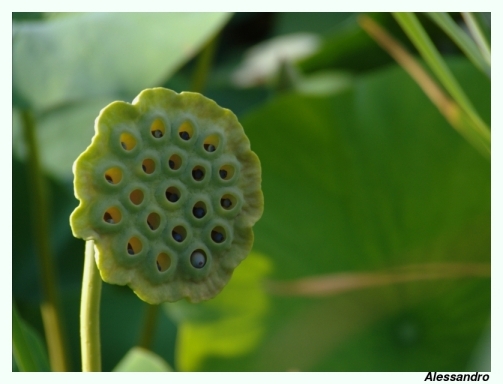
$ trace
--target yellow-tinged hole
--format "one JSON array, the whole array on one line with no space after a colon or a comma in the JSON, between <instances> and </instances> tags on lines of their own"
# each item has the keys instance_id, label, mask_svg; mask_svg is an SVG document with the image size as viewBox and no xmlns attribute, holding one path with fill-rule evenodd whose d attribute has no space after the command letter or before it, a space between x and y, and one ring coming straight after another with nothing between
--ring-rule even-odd
<instances>
[{"instance_id":1,"label":"yellow-tinged hole","mask_svg":"<svg viewBox=\"0 0 503 384\"><path fill-rule=\"evenodd\" d=\"M134 190L130 193L130 199L133 204L137 205L141 204L144 198L144 195L142 191L138 189Z\"/></svg>"},{"instance_id":2,"label":"yellow-tinged hole","mask_svg":"<svg viewBox=\"0 0 503 384\"><path fill-rule=\"evenodd\" d=\"M199 181L203 180L205 175L205 169L201 166L197 166L193 168L192 172L192 176L194 180Z\"/></svg>"},{"instance_id":3,"label":"yellow-tinged hole","mask_svg":"<svg viewBox=\"0 0 503 384\"><path fill-rule=\"evenodd\" d=\"M164 272L164 271L168 270L171 264L171 259L168 254L164 253L160 253L157 257L156 264L157 262L157 267L160 272Z\"/></svg>"},{"instance_id":4,"label":"yellow-tinged hole","mask_svg":"<svg viewBox=\"0 0 503 384\"><path fill-rule=\"evenodd\" d=\"M234 175L234 167L230 165L223 165L219 170L219 174L220 178L224 180L228 180L232 178Z\"/></svg>"},{"instance_id":5,"label":"yellow-tinged hole","mask_svg":"<svg viewBox=\"0 0 503 384\"><path fill-rule=\"evenodd\" d=\"M131 134L127 133L122 133L120 137L120 141L122 148L128 151L132 150L136 145L136 140Z\"/></svg>"},{"instance_id":6,"label":"yellow-tinged hole","mask_svg":"<svg viewBox=\"0 0 503 384\"><path fill-rule=\"evenodd\" d=\"M180 243L184 241L187 235L186 229L182 226L176 226L172 231L172 236L174 240Z\"/></svg>"},{"instance_id":7,"label":"yellow-tinged hole","mask_svg":"<svg viewBox=\"0 0 503 384\"><path fill-rule=\"evenodd\" d=\"M234 196L229 194L224 194L226 195L223 195L220 201L221 207L227 210L231 210L236 204L237 200Z\"/></svg>"},{"instance_id":8,"label":"yellow-tinged hole","mask_svg":"<svg viewBox=\"0 0 503 384\"><path fill-rule=\"evenodd\" d=\"M122 179L122 172L119 168L115 167L108 169L105 173L105 179L111 184L118 184Z\"/></svg>"},{"instance_id":9,"label":"yellow-tinged hole","mask_svg":"<svg viewBox=\"0 0 503 384\"><path fill-rule=\"evenodd\" d=\"M225 231L222 227L218 226L211 231L211 237L213 241L217 243L222 243L224 240L225 242Z\"/></svg>"},{"instance_id":10,"label":"yellow-tinged hole","mask_svg":"<svg viewBox=\"0 0 503 384\"><path fill-rule=\"evenodd\" d=\"M151 159L145 159L142 163L142 168L144 172L148 174L152 174L155 170L155 162Z\"/></svg>"},{"instance_id":11,"label":"yellow-tinged hole","mask_svg":"<svg viewBox=\"0 0 503 384\"><path fill-rule=\"evenodd\" d=\"M127 245L127 252L131 255L138 254L142 249L142 244L140 240L136 237L132 237L129 241Z\"/></svg>"},{"instance_id":12,"label":"yellow-tinged hole","mask_svg":"<svg viewBox=\"0 0 503 384\"><path fill-rule=\"evenodd\" d=\"M107 209L103 217L104 221L110 224L116 224L120 222L122 217L121 213L119 209L115 207L110 207L112 208Z\"/></svg>"},{"instance_id":13,"label":"yellow-tinged hole","mask_svg":"<svg viewBox=\"0 0 503 384\"><path fill-rule=\"evenodd\" d=\"M204 149L208 152L213 152L218 148L219 142L219 137L216 135L211 135L205 139L203 145Z\"/></svg>"},{"instance_id":14,"label":"yellow-tinged hole","mask_svg":"<svg viewBox=\"0 0 503 384\"><path fill-rule=\"evenodd\" d=\"M165 134L165 126L163 121L159 118L156 118L151 125L150 130L151 133L154 138L160 138L164 136Z\"/></svg>"},{"instance_id":15,"label":"yellow-tinged hole","mask_svg":"<svg viewBox=\"0 0 503 384\"><path fill-rule=\"evenodd\" d=\"M194 129L192 125L189 121L184 121L180 126L178 132L179 136L184 140L189 140L193 137L194 131Z\"/></svg>"},{"instance_id":16,"label":"yellow-tinged hole","mask_svg":"<svg viewBox=\"0 0 503 384\"><path fill-rule=\"evenodd\" d=\"M206 206L204 202L197 202L194 206L192 210L193 215L198 219L200 219L204 217L206 215L207 211Z\"/></svg>"},{"instance_id":17,"label":"yellow-tinged hole","mask_svg":"<svg viewBox=\"0 0 503 384\"><path fill-rule=\"evenodd\" d=\"M165 193L167 200L173 203L177 202L180 198L181 196L179 190L175 187L168 187Z\"/></svg>"},{"instance_id":18,"label":"yellow-tinged hole","mask_svg":"<svg viewBox=\"0 0 503 384\"><path fill-rule=\"evenodd\" d=\"M147 219L147 223L150 229L155 230L159 227L160 223L161 220L159 215L155 212L150 214L149 215Z\"/></svg>"},{"instance_id":19,"label":"yellow-tinged hole","mask_svg":"<svg viewBox=\"0 0 503 384\"><path fill-rule=\"evenodd\" d=\"M173 154L169 159L168 164L171 170L178 170L181 166L182 164L182 160L180 156L176 154Z\"/></svg>"}]
</instances>

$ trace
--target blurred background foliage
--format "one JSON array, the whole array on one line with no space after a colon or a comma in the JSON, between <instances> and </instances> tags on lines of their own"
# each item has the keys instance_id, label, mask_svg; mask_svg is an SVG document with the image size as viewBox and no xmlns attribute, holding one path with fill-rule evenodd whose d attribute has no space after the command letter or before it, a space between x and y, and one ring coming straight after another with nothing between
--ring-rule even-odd
<instances>
[{"instance_id":1,"label":"blurred background foliage","mask_svg":"<svg viewBox=\"0 0 503 384\"><path fill-rule=\"evenodd\" d=\"M115 99L130 102L144 88L162 86L179 92L194 89L194 79L204 46L214 47L214 56L202 92L237 115L262 163L265 212L255 227L254 250L237 270L228 286L214 299L197 305L181 302L164 304L156 316L151 352L137 347L148 308L129 288L104 284L101 309L103 370L170 370L217 371L490 371L490 163L453 129L416 84L358 25L358 14L344 13L135 14L13 13L13 297L18 309L21 327L37 347L39 369L48 369L40 307L42 299L40 269L32 228L34 219L30 196L34 189L26 165L27 151L21 128L21 111L31 110L35 118L36 136L49 198L50 240L54 258L72 370L80 370L79 307L85 242L72 237L68 218L78 201L73 197L72 162L90 143L99 110ZM490 78L475 67L428 17L417 15L482 119L490 125ZM414 54L414 48L390 13L369 14ZM490 30L490 14L481 14L479 19L486 30ZM451 16L463 26L459 13Z\"/></svg>"}]
</instances>

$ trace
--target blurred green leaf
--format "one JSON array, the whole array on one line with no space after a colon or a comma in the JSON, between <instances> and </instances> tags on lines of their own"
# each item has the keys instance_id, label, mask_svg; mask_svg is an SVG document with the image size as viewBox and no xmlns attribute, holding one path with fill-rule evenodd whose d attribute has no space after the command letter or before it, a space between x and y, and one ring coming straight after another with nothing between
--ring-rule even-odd
<instances>
[{"instance_id":1,"label":"blurred green leaf","mask_svg":"<svg viewBox=\"0 0 503 384\"><path fill-rule=\"evenodd\" d=\"M168 363L155 353L140 347L133 347L123 358L113 370L115 372L171 372L172 370Z\"/></svg>"},{"instance_id":2,"label":"blurred green leaf","mask_svg":"<svg viewBox=\"0 0 503 384\"><path fill-rule=\"evenodd\" d=\"M360 72L369 70L385 64L391 63L392 59L361 29L357 22L358 14L353 14L337 25L336 29L326 35L324 40L317 52L306 58L300 60L299 65L304 72L309 73L320 70L333 69L339 70L344 69L354 72ZM371 14L379 23L400 36L404 36L398 27L389 14L381 13Z\"/></svg>"},{"instance_id":3,"label":"blurred green leaf","mask_svg":"<svg viewBox=\"0 0 503 384\"><path fill-rule=\"evenodd\" d=\"M277 15L277 19L274 30L274 34L280 35L298 32L309 32L323 34L328 34L353 15L353 13L343 12L282 12Z\"/></svg>"},{"instance_id":4,"label":"blurred green leaf","mask_svg":"<svg viewBox=\"0 0 503 384\"><path fill-rule=\"evenodd\" d=\"M489 324L480 338L476 347L474 350L471 360L469 361L468 370L476 372L491 372L491 328Z\"/></svg>"},{"instance_id":5,"label":"blurred green leaf","mask_svg":"<svg viewBox=\"0 0 503 384\"><path fill-rule=\"evenodd\" d=\"M67 17L60 17L44 21L21 22L13 24L13 86L19 97L28 100L35 109L44 109L93 97L123 93L135 95L145 88L158 85L168 78L187 60L194 56L204 43L224 25L231 15L223 13L85 13Z\"/></svg>"},{"instance_id":6,"label":"blurred green leaf","mask_svg":"<svg viewBox=\"0 0 503 384\"><path fill-rule=\"evenodd\" d=\"M45 172L58 179L70 180L72 176L72 165L76 158L90 145L94 132L94 121L99 114L100 110L119 98L112 96L107 97L98 97L92 100L84 100L77 104L73 104L49 111L38 116L36 131L40 148L40 154L42 166ZM25 159L25 151L24 144L16 112L13 124L13 145L14 153L18 159ZM66 145L61 145L62 141Z\"/></svg>"},{"instance_id":7,"label":"blurred green leaf","mask_svg":"<svg viewBox=\"0 0 503 384\"><path fill-rule=\"evenodd\" d=\"M13 341L13 354L18 367L22 371L27 371L32 372L36 371L41 372L46 372L50 371L48 356L46 347L37 332L26 322L21 318L13 302L12 313Z\"/></svg>"},{"instance_id":8,"label":"blurred green leaf","mask_svg":"<svg viewBox=\"0 0 503 384\"><path fill-rule=\"evenodd\" d=\"M244 118L242 123L262 164L265 213L255 227L255 250L269 255L274 264L273 279L280 281L337 272L378 271L387 268L434 262L490 262L490 165L452 129L415 83L399 67L359 76L348 90L328 97L308 97L293 93L279 97ZM266 319L266 335L252 352L224 360L215 356L205 360L200 370L278 371L285 370L453 371L466 369L472 352L490 317L490 281L485 277L399 284L362 290L320 299L274 297ZM450 68L487 118L490 113L490 82L466 60L450 62Z\"/></svg>"},{"instance_id":9,"label":"blurred green leaf","mask_svg":"<svg viewBox=\"0 0 503 384\"><path fill-rule=\"evenodd\" d=\"M262 286L263 279L270 271L270 264L267 258L257 253L251 253L235 271L229 283L219 295L213 299L199 304L192 304L185 301L163 304L164 308L170 317L178 323L177 358L177 369L183 371L191 371L198 370L205 359L212 356L230 357L249 352L259 341L263 334L263 319L269 309L269 302Z\"/></svg>"},{"instance_id":10,"label":"blurred green leaf","mask_svg":"<svg viewBox=\"0 0 503 384\"><path fill-rule=\"evenodd\" d=\"M352 82L352 76L347 73L334 71L318 71L314 73L306 76L300 76L295 85L295 89L300 93L313 96L320 95L324 96L340 92L351 86Z\"/></svg>"}]
</instances>

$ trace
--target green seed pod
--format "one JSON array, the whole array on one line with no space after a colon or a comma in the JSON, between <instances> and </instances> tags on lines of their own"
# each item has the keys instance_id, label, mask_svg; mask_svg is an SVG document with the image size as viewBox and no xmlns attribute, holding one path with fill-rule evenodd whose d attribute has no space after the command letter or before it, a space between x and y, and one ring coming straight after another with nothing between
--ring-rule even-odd
<instances>
[{"instance_id":1,"label":"green seed pod","mask_svg":"<svg viewBox=\"0 0 503 384\"><path fill-rule=\"evenodd\" d=\"M193 302L209 299L217 295L229 280L233 271L251 250L253 242L252 227L263 213L263 200L260 163L235 115L229 110L221 108L213 101L197 93L183 92L179 94L167 89L155 88L142 91L132 103L113 102L101 111L95 123L95 134L90 145L73 164L75 195L81 202L69 218L74 236L95 242L97 264L103 280L109 283L123 285L128 284L141 299L153 304L186 298Z\"/></svg>"}]
</instances>

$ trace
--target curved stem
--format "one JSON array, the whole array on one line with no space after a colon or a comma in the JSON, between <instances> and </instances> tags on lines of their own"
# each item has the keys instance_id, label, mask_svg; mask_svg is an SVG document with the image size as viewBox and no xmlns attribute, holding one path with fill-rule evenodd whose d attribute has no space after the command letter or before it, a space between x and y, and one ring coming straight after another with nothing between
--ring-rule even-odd
<instances>
[{"instance_id":1,"label":"curved stem","mask_svg":"<svg viewBox=\"0 0 503 384\"><path fill-rule=\"evenodd\" d=\"M138 345L146 349L151 349L155 333L155 331L158 315L159 305L155 305L147 304L146 312L139 343Z\"/></svg>"},{"instance_id":2,"label":"curved stem","mask_svg":"<svg viewBox=\"0 0 503 384\"><path fill-rule=\"evenodd\" d=\"M34 229L37 253L41 267L41 277L43 293L43 301L41 305L42 316L48 347L51 367L52 371L67 371L69 366L68 357L64 335L59 296L56 286L56 275L51 254L48 199L40 164L40 160L35 132L35 123L32 113L28 110L23 110L22 114L24 138L28 149L28 172L30 179L31 197L31 209L33 213Z\"/></svg>"},{"instance_id":3,"label":"curved stem","mask_svg":"<svg viewBox=\"0 0 503 384\"><path fill-rule=\"evenodd\" d=\"M198 58L195 71L193 75L191 87L191 92L197 92L202 93L206 84L206 82L210 72L213 59L216 50L217 42L218 35L210 40L206 45L200 54Z\"/></svg>"},{"instance_id":4,"label":"curved stem","mask_svg":"<svg viewBox=\"0 0 503 384\"><path fill-rule=\"evenodd\" d=\"M94 257L94 241L89 239L86 243L84 268L81 301L80 328L81 343L82 369L83 372L101 372L101 366L100 324L100 305L102 281Z\"/></svg>"}]
</instances>

